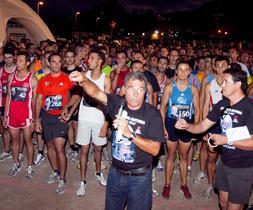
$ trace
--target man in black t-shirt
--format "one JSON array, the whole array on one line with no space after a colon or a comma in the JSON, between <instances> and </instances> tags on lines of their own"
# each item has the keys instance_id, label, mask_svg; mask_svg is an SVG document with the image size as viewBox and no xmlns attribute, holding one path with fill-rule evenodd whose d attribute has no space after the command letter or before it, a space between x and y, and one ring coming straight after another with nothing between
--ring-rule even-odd
<instances>
[{"instance_id":1,"label":"man in black t-shirt","mask_svg":"<svg viewBox=\"0 0 253 210\"><path fill-rule=\"evenodd\" d=\"M224 71L222 87L222 91L224 98L219 103L215 105L213 109L203 121L194 124L190 124L180 118L176 124L176 128L186 130L193 133L201 133L207 130L217 122L220 121L221 134L210 134L210 138L213 142L211 146L221 145L221 160L217 168L214 186L219 190L219 202L222 209L232 210L241 210L244 204L248 203L253 182L253 103L245 94L247 83L247 78L246 73L237 69L231 68Z\"/></svg>"},{"instance_id":2,"label":"man in black t-shirt","mask_svg":"<svg viewBox=\"0 0 253 210\"><path fill-rule=\"evenodd\" d=\"M86 93L106 105L108 113L112 119L114 128L113 132L112 149L112 165L109 172L107 181L105 210L123 210L126 203L128 209L133 210L139 209L146 210L151 209L152 201L152 190L151 169L152 157L158 154L161 142L164 142L164 136L161 116L158 110L154 107L144 102L145 93L147 89L147 79L143 73L139 72L131 72L126 76L124 84L124 98L111 94L107 94L99 89L89 80L82 74L74 71L70 76L71 81L77 81L82 86Z\"/></svg>"}]
</instances>

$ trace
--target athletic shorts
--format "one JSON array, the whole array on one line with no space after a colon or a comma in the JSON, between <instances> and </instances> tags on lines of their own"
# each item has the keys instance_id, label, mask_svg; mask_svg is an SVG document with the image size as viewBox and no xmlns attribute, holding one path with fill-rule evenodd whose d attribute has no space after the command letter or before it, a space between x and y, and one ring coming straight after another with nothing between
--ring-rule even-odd
<instances>
[{"instance_id":1,"label":"athletic shorts","mask_svg":"<svg viewBox=\"0 0 253 210\"><path fill-rule=\"evenodd\" d=\"M91 122L80 120L78 121L78 125L77 134L76 143L80 145L86 145L90 144L91 140L96 146L101 146L106 144L107 142L107 141L106 137L103 138L99 137L100 130L102 127L104 125L99 123L99 124Z\"/></svg>"},{"instance_id":2,"label":"athletic shorts","mask_svg":"<svg viewBox=\"0 0 253 210\"><path fill-rule=\"evenodd\" d=\"M0 116L4 117L2 116L4 116L5 107L0 107Z\"/></svg>"},{"instance_id":3,"label":"athletic shorts","mask_svg":"<svg viewBox=\"0 0 253 210\"><path fill-rule=\"evenodd\" d=\"M19 119L12 117L8 117L8 127L15 129L25 128L31 125L32 123L32 119Z\"/></svg>"},{"instance_id":4,"label":"athletic shorts","mask_svg":"<svg viewBox=\"0 0 253 210\"><path fill-rule=\"evenodd\" d=\"M44 110L41 110L40 117L41 115L42 133L42 138L47 142L52 140L55 138L62 138L67 139L68 133L68 124L65 122L60 121L59 116L60 115L52 115L48 113Z\"/></svg>"},{"instance_id":5,"label":"athletic shorts","mask_svg":"<svg viewBox=\"0 0 253 210\"><path fill-rule=\"evenodd\" d=\"M176 142L180 140L185 143L190 142L193 137L194 136L190 133L184 130L179 130L175 128L175 125L177 121L177 119L170 118L166 118L165 126L168 133L169 138L168 139L169 141Z\"/></svg>"},{"instance_id":6,"label":"athletic shorts","mask_svg":"<svg viewBox=\"0 0 253 210\"><path fill-rule=\"evenodd\" d=\"M220 161L217 167L216 171L216 175L214 185L215 189L216 188L220 191L228 192L228 201L239 204L247 204L249 200L253 182L253 167L245 168L232 168L227 166L221 161Z\"/></svg>"}]
</instances>

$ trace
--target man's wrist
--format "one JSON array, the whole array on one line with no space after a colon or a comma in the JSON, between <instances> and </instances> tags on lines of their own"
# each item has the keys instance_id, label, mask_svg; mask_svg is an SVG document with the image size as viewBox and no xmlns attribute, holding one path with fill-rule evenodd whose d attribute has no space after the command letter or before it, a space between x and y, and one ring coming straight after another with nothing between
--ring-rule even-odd
<instances>
[{"instance_id":1,"label":"man's wrist","mask_svg":"<svg viewBox=\"0 0 253 210\"><path fill-rule=\"evenodd\" d=\"M133 141L137 136L138 135L134 132L132 132L132 133L128 139L131 141Z\"/></svg>"}]
</instances>

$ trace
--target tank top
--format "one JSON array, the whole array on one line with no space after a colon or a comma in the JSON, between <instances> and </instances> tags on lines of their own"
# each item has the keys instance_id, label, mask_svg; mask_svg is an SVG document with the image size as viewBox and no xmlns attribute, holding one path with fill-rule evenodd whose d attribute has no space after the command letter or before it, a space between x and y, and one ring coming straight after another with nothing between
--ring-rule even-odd
<instances>
[{"instance_id":1,"label":"tank top","mask_svg":"<svg viewBox=\"0 0 253 210\"><path fill-rule=\"evenodd\" d=\"M104 123L105 119L105 117L103 111L103 105L99 103L93 98L84 93L84 97L82 97L82 98L79 109L79 120L92 122L97 123ZM104 73L101 73L101 75L97 80L93 80L91 77L91 71L89 71L86 73L86 77L94 83L95 83L98 88L103 91L104 91L105 75Z\"/></svg>"},{"instance_id":2,"label":"tank top","mask_svg":"<svg viewBox=\"0 0 253 210\"><path fill-rule=\"evenodd\" d=\"M11 73L7 72L4 66L3 65L0 77L0 107L5 107L5 100L8 90L8 78ZM17 68L15 67L14 73L15 72Z\"/></svg>"},{"instance_id":3,"label":"tank top","mask_svg":"<svg viewBox=\"0 0 253 210\"><path fill-rule=\"evenodd\" d=\"M219 102L221 99L222 101L222 91L221 93L222 89L221 86L218 84L216 79L214 79L211 81L210 92L210 110L212 110L213 106Z\"/></svg>"},{"instance_id":4,"label":"tank top","mask_svg":"<svg viewBox=\"0 0 253 210\"><path fill-rule=\"evenodd\" d=\"M190 120L192 119L193 111L193 96L191 88L191 83L189 83L187 88L183 91L181 91L178 89L175 81L173 81L172 86L172 92L170 97L168 101L168 108L167 117L176 119L181 118L188 119L186 120Z\"/></svg>"},{"instance_id":5,"label":"tank top","mask_svg":"<svg viewBox=\"0 0 253 210\"><path fill-rule=\"evenodd\" d=\"M18 71L16 71L13 75L10 82L9 87L11 91L10 101L9 106L8 115L9 117L13 117L17 119L32 119L32 100L33 94L31 84L31 79L32 73L28 73L26 77L23 80L19 80L16 75Z\"/></svg>"},{"instance_id":6,"label":"tank top","mask_svg":"<svg viewBox=\"0 0 253 210\"><path fill-rule=\"evenodd\" d=\"M159 109L160 108L161 100L163 95L164 89L168 81L168 77L166 75L164 79L160 84L159 82L160 91L158 93L158 101L157 108Z\"/></svg>"}]
</instances>

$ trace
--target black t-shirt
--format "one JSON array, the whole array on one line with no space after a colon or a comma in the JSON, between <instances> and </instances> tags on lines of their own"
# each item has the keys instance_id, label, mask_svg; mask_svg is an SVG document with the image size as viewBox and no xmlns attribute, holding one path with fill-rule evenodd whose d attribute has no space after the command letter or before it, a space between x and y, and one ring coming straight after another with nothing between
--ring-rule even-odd
<instances>
[{"instance_id":1,"label":"black t-shirt","mask_svg":"<svg viewBox=\"0 0 253 210\"><path fill-rule=\"evenodd\" d=\"M75 71L82 72L82 68L81 68L77 66L75 68L70 70L71 69L67 69L67 67L65 67L62 69L62 73L63 72L67 74L69 74Z\"/></svg>"},{"instance_id":2,"label":"black t-shirt","mask_svg":"<svg viewBox=\"0 0 253 210\"><path fill-rule=\"evenodd\" d=\"M160 91L160 89L159 84L154 74L146 70L145 72L144 70L144 75L147 77L148 81L152 86L154 94L155 93Z\"/></svg>"},{"instance_id":3,"label":"black t-shirt","mask_svg":"<svg viewBox=\"0 0 253 210\"><path fill-rule=\"evenodd\" d=\"M175 73L175 69L171 69L169 66L165 73L168 78L170 79L174 77Z\"/></svg>"},{"instance_id":4,"label":"black t-shirt","mask_svg":"<svg viewBox=\"0 0 253 210\"><path fill-rule=\"evenodd\" d=\"M231 107L230 103L227 98L222 99L221 101L217 103L207 117L210 121L216 122L220 121L221 133L225 135L226 129L230 128L234 128L242 126L247 126L248 130L251 135L253 134L253 102L247 97L245 97ZM230 167L235 168L244 168L253 166L253 151L248 151L239 149L226 144L222 146L221 155L221 159L224 164Z\"/></svg>"},{"instance_id":5,"label":"black t-shirt","mask_svg":"<svg viewBox=\"0 0 253 210\"><path fill-rule=\"evenodd\" d=\"M135 131L137 135L150 139L155 141L164 142L164 136L162 119L159 111L154 107L149 104L144 102L142 106L139 110L132 110L128 109L127 105L124 105L124 110L123 112L127 113L127 118L129 123L129 127L131 131ZM126 138L119 134L118 130L113 130L112 137L112 165L119 168L123 170L129 170L147 166L151 164L153 159L152 155L142 150L133 143ZM114 94L108 94L107 108L107 112L112 120L114 120L116 114L117 114L122 103L126 103L124 98Z\"/></svg>"}]
</instances>

